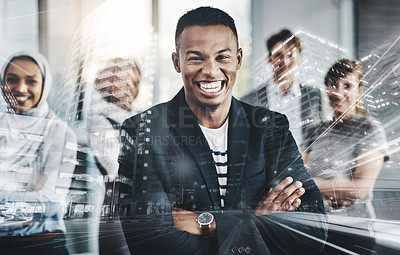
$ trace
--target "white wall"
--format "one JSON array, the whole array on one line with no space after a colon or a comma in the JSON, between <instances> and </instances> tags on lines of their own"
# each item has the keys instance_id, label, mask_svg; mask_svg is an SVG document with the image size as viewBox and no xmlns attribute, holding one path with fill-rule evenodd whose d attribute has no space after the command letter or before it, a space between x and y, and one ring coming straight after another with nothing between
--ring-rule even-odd
<instances>
[{"instance_id":1,"label":"white wall","mask_svg":"<svg viewBox=\"0 0 400 255\"><path fill-rule=\"evenodd\" d=\"M0 42L0 64L3 65L3 62L12 54L18 51L27 50L38 50L38 23L37 4L35 1L23 0L17 1L0 1L0 35L1 33Z\"/></svg>"}]
</instances>

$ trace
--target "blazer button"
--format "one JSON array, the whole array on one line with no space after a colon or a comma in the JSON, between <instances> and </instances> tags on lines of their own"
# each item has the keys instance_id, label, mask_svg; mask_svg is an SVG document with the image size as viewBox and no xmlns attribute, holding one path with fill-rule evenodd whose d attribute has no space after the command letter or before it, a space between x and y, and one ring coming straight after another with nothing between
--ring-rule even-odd
<instances>
[{"instance_id":1,"label":"blazer button","mask_svg":"<svg viewBox=\"0 0 400 255\"><path fill-rule=\"evenodd\" d=\"M241 247L238 248L238 252L239 254L243 254L245 249L242 245Z\"/></svg>"},{"instance_id":2,"label":"blazer button","mask_svg":"<svg viewBox=\"0 0 400 255\"><path fill-rule=\"evenodd\" d=\"M246 254L250 254L252 249L248 246L246 247L245 247L244 251Z\"/></svg>"},{"instance_id":3,"label":"blazer button","mask_svg":"<svg viewBox=\"0 0 400 255\"><path fill-rule=\"evenodd\" d=\"M231 248L231 252L235 254L236 253L238 252L238 247L235 246Z\"/></svg>"}]
</instances>

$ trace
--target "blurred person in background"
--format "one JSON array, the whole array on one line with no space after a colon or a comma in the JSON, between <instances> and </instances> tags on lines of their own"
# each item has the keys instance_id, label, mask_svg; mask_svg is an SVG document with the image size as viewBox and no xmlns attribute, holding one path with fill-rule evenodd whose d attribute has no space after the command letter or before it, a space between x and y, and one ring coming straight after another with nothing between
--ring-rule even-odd
<instances>
[{"instance_id":1,"label":"blurred person in background","mask_svg":"<svg viewBox=\"0 0 400 255\"><path fill-rule=\"evenodd\" d=\"M76 136L49 108L47 100L52 84L52 78L49 66L45 58L37 52L20 52L11 56L6 62L1 71L1 87L3 96L7 104L5 111L0 113L0 244L0 254L68 254L65 237L66 228L63 219L66 207L65 195L68 190L70 182L64 175L72 174L76 157Z\"/></svg>"},{"instance_id":2,"label":"blurred person in background","mask_svg":"<svg viewBox=\"0 0 400 255\"><path fill-rule=\"evenodd\" d=\"M94 83L95 90L93 94L94 99L89 120L89 139L90 145L94 152L96 163L99 168L104 175L108 175L110 179L114 179L117 175L119 165L117 161L120 147L119 136L119 132L120 126L125 119L136 113L132 106L132 104L139 94L139 86L141 79L141 71L136 61L128 59L114 58L105 62L105 67L100 70Z\"/></svg>"},{"instance_id":3,"label":"blurred person in background","mask_svg":"<svg viewBox=\"0 0 400 255\"><path fill-rule=\"evenodd\" d=\"M318 88L310 86L303 85L298 76L301 59L302 45L299 37L295 36L289 29L282 29L279 33L275 34L268 39L266 44L269 55L268 60L273 69L273 84L268 84L267 88L266 107L272 110L285 114L289 121L290 129L297 144L300 146L308 129L313 127L321 123L323 119L323 115L321 93Z\"/></svg>"},{"instance_id":4,"label":"blurred person in background","mask_svg":"<svg viewBox=\"0 0 400 255\"><path fill-rule=\"evenodd\" d=\"M110 204L109 219L113 220L118 219L119 214L117 205L118 193L116 190L116 179L118 175L118 156L120 148L120 127L124 119L129 117L136 112L132 105L139 93L139 86L141 79L141 71L136 61L130 59L114 58L105 62L105 66L98 73L94 83L95 90L92 95L92 100L91 113L89 117L89 143L94 155L95 161L97 166L103 175L107 176L108 182L112 185L106 185L104 204ZM121 228L110 235L104 224L100 224L99 235L99 248L100 254L114 254L128 252L121 248L126 246L125 240Z\"/></svg>"},{"instance_id":5,"label":"blurred person in background","mask_svg":"<svg viewBox=\"0 0 400 255\"><path fill-rule=\"evenodd\" d=\"M325 77L325 83L330 105L334 111L333 119L322 123L320 126L309 131L304 144L306 150L303 154L303 158L309 171L322 193L327 211L336 214L366 218L375 218L375 213L371 202L372 198L372 189L383 164L386 145L386 139L383 127L364 112L360 103L364 91L363 79L364 75L362 67L356 60L341 59L331 67Z\"/></svg>"},{"instance_id":6,"label":"blurred person in background","mask_svg":"<svg viewBox=\"0 0 400 255\"><path fill-rule=\"evenodd\" d=\"M120 225L119 216L124 217L130 209L124 201L125 194L132 189L132 182L118 172L119 127L123 120L151 106L153 99L153 81L155 62L155 36L145 20L149 20L144 11L148 1L113 0L106 1L86 17L75 32L64 73L57 111L75 131L78 137L78 156L79 164L75 170L75 178L73 182L75 194L69 197L71 208L71 222L80 221L82 217L90 223L80 224L77 232L86 233L81 243L71 242L70 248L76 253L129 254ZM71 224L66 227L76 228L77 224ZM75 238L83 236L76 233Z\"/></svg>"}]
</instances>

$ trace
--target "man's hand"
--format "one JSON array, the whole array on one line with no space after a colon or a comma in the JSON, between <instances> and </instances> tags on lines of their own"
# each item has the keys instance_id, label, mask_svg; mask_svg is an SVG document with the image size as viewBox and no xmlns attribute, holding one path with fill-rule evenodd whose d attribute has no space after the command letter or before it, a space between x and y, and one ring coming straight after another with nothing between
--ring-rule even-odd
<instances>
[{"instance_id":1,"label":"man's hand","mask_svg":"<svg viewBox=\"0 0 400 255\"><path fill-rule=\"evenodd\" d=\"M293 211L297 209L300 205L301 201L300 197L305 193L305 189L302 188L302 184L299 180L293 183L293 178L287 177L279 184L275 188L271 188L268 193L266 197L260 205L256 209L254 213L256 217L257 216L271 214L276 212L289 211Z\"/></svg>"},{"instance_id":2,"label":"man's hand","mask_svg":"<svg viewBox=\"0 0 400 255\"><path fill-rule=\"evenodd\" d=\"M178 208L174 207L172 209L172 214L174 222L174 228L175 228L181 231L185 231L193 235L202 235L202 232L199 225L196 220L199 215L195 213ZM213 222L211 225L210 230L211 234L214 234L216 229L216 223L215 218Z\"/></svg>"},{"instance_id":3,"label":"man's hand","mask_svg":"<svg viewBox=\"0 0 400 255\"><path fill-rule=\"evenodd\" d=\"M181 231L185 231L191 234L196 235L202 235L201 230L199 225L196 221L197 218L199 214L198 214L178 208L174 207L172 209L172 214L174 222L174 228L175 228Z\"/></svg>"}]
</instances>

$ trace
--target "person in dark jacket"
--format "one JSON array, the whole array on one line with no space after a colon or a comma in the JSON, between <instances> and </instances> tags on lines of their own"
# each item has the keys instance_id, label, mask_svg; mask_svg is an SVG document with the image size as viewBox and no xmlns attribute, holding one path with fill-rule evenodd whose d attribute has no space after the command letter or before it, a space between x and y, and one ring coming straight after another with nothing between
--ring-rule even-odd
<instances>
[{"instance_id":1,"label":"person in dark jacket","mask_svg":"<svg viewBox=\"0 0 400 255\"><path fill-rule=\"evenodd\" d=\"M254 107L236 100L231 93L242 62L242 50L238 46L238 40L234 20L226 13L213 7L201 7L184 14L178 22L175 39L176 51L171 55L175 70L182 75L184 86L171 101L157 105L124 121L121 130L122 149L119 158L120 167L119 172L132 179L131 209L132 221L122 224L127 243L132 254L229 254L233 253L254 254L316 254L323 248L326 238L326 217L321 194L304 166L296 144L290 132L286 117L262 107Z\"/></svg>"}]
</instances>

